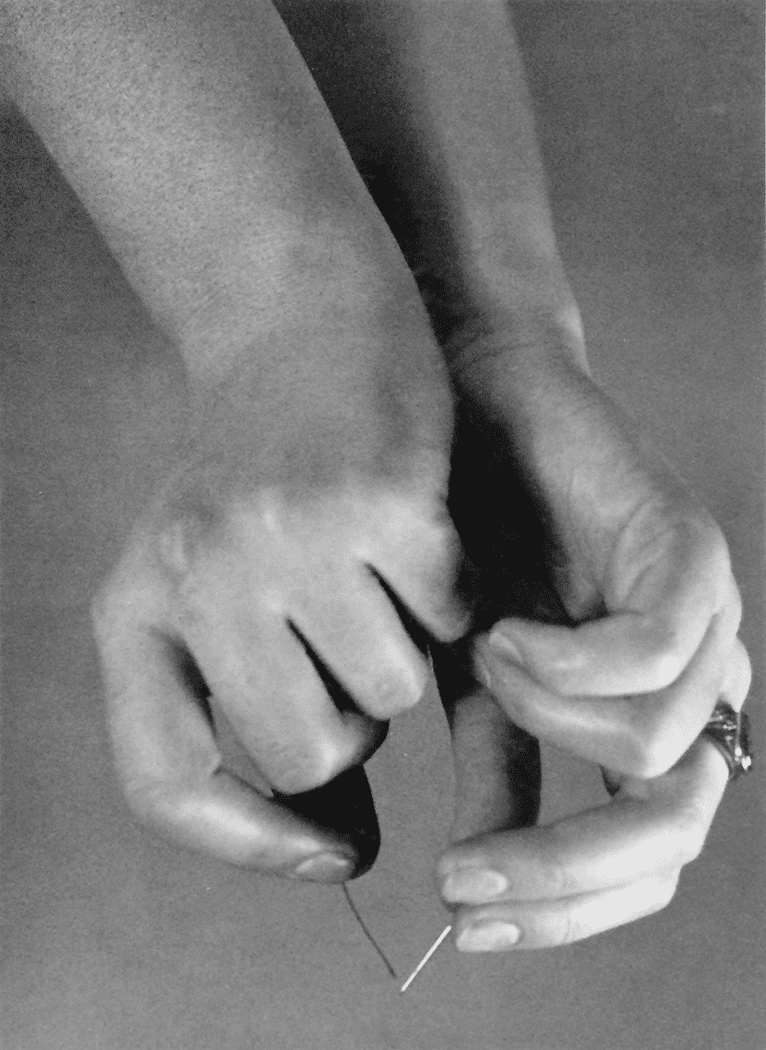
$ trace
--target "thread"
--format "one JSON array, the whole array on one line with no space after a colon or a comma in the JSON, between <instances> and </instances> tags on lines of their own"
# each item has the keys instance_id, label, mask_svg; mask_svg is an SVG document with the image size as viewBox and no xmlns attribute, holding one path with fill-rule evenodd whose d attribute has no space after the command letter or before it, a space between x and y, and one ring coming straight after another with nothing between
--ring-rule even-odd
<instances>
[{"instance_id":1,"label":"thread","mask_svg":"<svg viewBox=\"0 0 766 1050\"><path fill-rule=\"evenodd\" d=\"M346 883L342 883L341 887L347 902L356 920L362 931L374 948L376 952L386 967L391 977L396 981L397 975L392 965L363 920L348 890Z\"/></svg>"}]
</instances>

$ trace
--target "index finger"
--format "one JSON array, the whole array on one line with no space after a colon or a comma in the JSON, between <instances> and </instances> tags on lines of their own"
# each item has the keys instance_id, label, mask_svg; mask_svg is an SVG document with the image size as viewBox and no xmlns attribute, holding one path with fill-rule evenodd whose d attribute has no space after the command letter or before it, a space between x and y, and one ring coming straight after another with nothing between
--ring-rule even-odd
<instances>
[{"instance_id":1,"label":"index finger","mask_svg":"<svg viewBox=\"0 0 766 1050\"><path fill-rule=\"evenodd\" d=\"M567 627L512 618L496 624L489 636L489 642L499 657L505 657L525 669L538 683L559 694L602 696L659 691L674 682L697 650L714 615L719 611L732 638L736 634L741 616L741 600L730 570L725 543L720 539L721 549L677 551L678 559L672 566L666 559L650 567L619 607L619 598L612 601L616 607L602 618Z\"/></svg>"}]
</instances>

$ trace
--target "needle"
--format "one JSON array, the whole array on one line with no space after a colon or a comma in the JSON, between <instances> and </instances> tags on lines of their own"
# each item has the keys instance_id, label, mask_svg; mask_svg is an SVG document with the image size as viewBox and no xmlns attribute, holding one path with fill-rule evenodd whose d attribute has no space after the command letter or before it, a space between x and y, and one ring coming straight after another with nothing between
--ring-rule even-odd
<instances>
[{"instance_id":1,"label":"needle","mask_svg":"<svg viewBox=\"0 0 766 1050\"><path fill-rule=\"evenodd\" d=\"M405 992L415 977L425 965L451 931L452 926L448 925L442 932L434 943L426 953L415 969L400 988L401 993Z\"/></svg>"}]
</instances>

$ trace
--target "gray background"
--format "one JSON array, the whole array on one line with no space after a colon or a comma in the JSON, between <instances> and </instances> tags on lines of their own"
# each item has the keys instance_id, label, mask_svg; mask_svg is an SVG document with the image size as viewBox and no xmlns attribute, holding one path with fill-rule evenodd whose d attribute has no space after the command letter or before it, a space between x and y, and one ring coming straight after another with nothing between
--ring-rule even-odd
<instances>
[{"instance_id":1,"label":"gray background","mask_svg":"<svg viewBox=\"0 0 766 1050\"><path fill-rule=\"evenodd\" d=\"M2 114L2 315L5 485L3 495L4 891L7 919L3 1046L10 1050L176 1050L260 1048L271 1050L500 1050L754 1050L765 1047L763 769L727 792L702 857L687 870L669 909L637 924L561 950L474 958L445 947L402 998L348 913L339 890L272 881L175 850L131 825L111 775L86 604L166 459L185 407L179 367L142 312L82 210L33 136L7 107ZM759 700L763 690L763 374L761 310L761 5L757 2L543 2L513 5L528 65L561 245L582 308L595 372L606 387L656 434L658 444L700 492L729 537L746 609L743 632L757 669L751 706L757 741L766 739ZM400 720L370 767L385 839L380 861L351 891L397 968L406 975L446 922L430 882L433 859L444 843L452 787L446 734L434 697ZM603 798L593 771L547 750L546 816Z\"/></svg>"}]
</instances>

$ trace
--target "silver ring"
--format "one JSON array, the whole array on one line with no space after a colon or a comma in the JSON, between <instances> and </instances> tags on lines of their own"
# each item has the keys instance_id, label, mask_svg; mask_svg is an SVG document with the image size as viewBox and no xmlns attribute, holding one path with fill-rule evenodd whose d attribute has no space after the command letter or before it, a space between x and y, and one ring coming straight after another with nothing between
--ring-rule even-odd
<instances>
[{"instance_id":1,"label":"silver ring","mask_svg":"<svg viewBox=\"0 0 766 1050\"><path fill-rule=\"evenodd\" d=\"M750 722L748 717L743 711L737 711L724 701L719 699L708 722L702 732L717 748L727 763L729 770L729 782L751 771L753 762L753 757L750 745Z\"/></svg>"}]
</instances>

